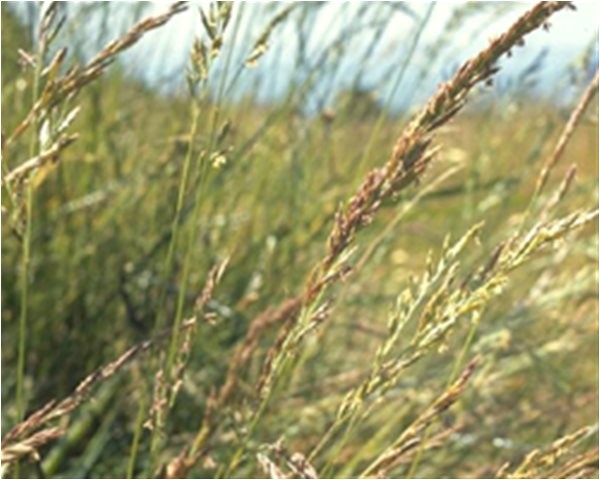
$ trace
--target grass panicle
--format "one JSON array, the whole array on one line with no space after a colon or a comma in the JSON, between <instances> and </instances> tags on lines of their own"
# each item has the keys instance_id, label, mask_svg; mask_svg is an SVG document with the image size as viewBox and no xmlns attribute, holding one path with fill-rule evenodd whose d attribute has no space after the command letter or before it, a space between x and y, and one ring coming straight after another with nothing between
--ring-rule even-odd
<instances>
[{"instance_id":1,"label":"grass panicle","mask_svg":"<svg viewBox=\"0 0 600 480\"><path fill-rule=\"evenodd\" d=\"M576 60L548 74L553 48L541 52L528 35L538 30L541 43L570 35L564 24L548 29L553 15L573 15L583 25L586 6L574 14L573 3L457 5L443 22L436 6L395 3L265 5L214 1L196 7L180 1L156 9L146 4L43 2L37 5L2 4L2 307L3 477L134 478L587 478L597 476L598 319L598 132L596 39L569 51ZM466 60L459 38L479 39L501 19L508 27ZM179 64L173 33L183 37L191 26L187 57ZM521 66L511 56L531 59Z\"/></svg>"}]
</instances>

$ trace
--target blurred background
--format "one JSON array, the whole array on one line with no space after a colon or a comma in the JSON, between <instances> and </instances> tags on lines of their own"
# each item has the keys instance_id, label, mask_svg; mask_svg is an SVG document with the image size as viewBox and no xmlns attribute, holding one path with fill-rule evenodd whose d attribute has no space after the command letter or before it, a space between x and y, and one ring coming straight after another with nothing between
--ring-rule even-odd
<instances>
[{"instance_id":1,"label":"blurred background","mask_svg":"<svg viewBox=\"0 0 600 480\"><path fill-rule=\"evenodd\" d=\"M179 397L170 414L162 459L173 458L197 433L209 394L223 384L231 356L257 314L300 292L311 267L322 257L336 208L350 197L370 170L384 163L405 123L456 69L534 4L529 2L418 2L284 3L236 3L218 55L210 65L201 95L195 95L190 58L195 37L209 42L198 8L208 11L209 3L196 3L126 51L102 75L61 108L82 107L70 129L80 137L36 183L33 200L24 389L27 412L69 394L83 377L150 335L158 315L171 322L187 265L184 311L189 313L212 265L227 257L230 265L209 307L216 319L197 334ZM574 165L577 173L566 197L551 211L552 218L598 205L598 107L595 99L582 118L542 197L531 200L537 176L551 153L570 114L598 68L598 3L589 1L555 14L548 29L533 32L510 58L504 57L493 85L475 89L465 110L435 137L442 150L421 185L403 193L357 238L359 270L332 293L335 310L327 326L307 342L302 367L279 393L249 449L284 438L292 451L309 451L318 442L347 391L360 380L387 331L386 322L399 294L426 270L428 255L438 259L447 234L456 240L477 222L485 221L479 242L465 250L459 272L462 276L485 263L497 245L521 228L534 226ZM504 462L518 462L525 454L585 425L595 426L585 442L597 444L598 398L597 223L566 239L514 272L504 292L490 300L468 353L483 355L485 366L456 410L444 416L443 427L453 428L448 446L432 449L416 471L416 477L491 477ZM152 395L153 363L137 362L76 413L66 437L42 448L41 468L47 477L108 477L125 475L140 407ZM353 475L385 447L443 390L452 364L467 335L468 325L460 325L457 334L403 376L399 385L376 402L336 455L323 460L336 475ZM47 54L46 62L64 45L68 48L65 67L83 63L145 16L165 11L166 4L145 2L60 2L59 13L66 19ZM31 107L32 70L18 51L34 52L41 5L33 2L2 2L2 138L14 131ZM19 419L15 400L19 316L21 309L22 211L9 209L3 188L2 247L2 435ZM276 328L261 335L256 353L244 366L235 402L223 408L209 456L195 467L194 476L213 477L232 455L255 405L249 399ZM186 187L180 239L174 244L173 269L164 271L182 170L189 148L195 161L208 151L212 162L205 173L192 173ZM3 174L29 158L29 136L3 151ZM144 429L134 472L148 472L149 433ZM243 464L237 475L262 476L253 462ZM199 102L198 128L191 133L191 102ZM407 475L411 459L394 470L394 476ZM40 472L27 463L20 473L34 477ZM199 201L199 217L188 214ZM193 238L188 258L185 238Z\"/></svg>"},{"instance_id":2,"label":"blurred background","mask_svg":"<svg viewBox=\"0 0 600 480\"><path fill-rule=\"evenodd\" d=\"M232 50L232 63L238 65L246 59L255 40L278 12L290 9L290 15L274 29L269 38L270 48L253 68L231 81L228 98L234 101L251 94L259 102L281 101L292 83L302 82L317 67L321 73L307 94L305 107L308 113L333 104L341 90L356 89L370 92L381 105L386 105L396 112L426 100L440 82L448 79L464 59L475 53L492 38L505 30L519 13L532 6L534 2L480 2L459 4L408 2L382 3L372 6L355 3L340 4L324 2L292 3L279 2L244 6L236 41L225 44L223 48ZM496 91L542 96L546 100L569 102L578 93L565 73L577 71L583 61L591 78L596 68L599 6L596 1L573 2L577 10L553 19L554 35L536 31L527 40L527 48L506 65ZM202 26L199 15L183 15L177 17L120 57L119 63L126 74L163 93L176 95L186 88L181 73L188 61L190 45ZM115 38L143 15L159 13L165 6L159 2L92 2L87 4L67 3L70 19L67 39L75 48L72 54L84 59L102 47L108 38ZM14 2L8 5L32 33L36 22L36 3ZM223 66L216 66L210 73L214 79L221 75ZM401 81L397 81L399 66L407 62ZM208 2L195 4L206 9Z\"/></svg>"}]
</instances>

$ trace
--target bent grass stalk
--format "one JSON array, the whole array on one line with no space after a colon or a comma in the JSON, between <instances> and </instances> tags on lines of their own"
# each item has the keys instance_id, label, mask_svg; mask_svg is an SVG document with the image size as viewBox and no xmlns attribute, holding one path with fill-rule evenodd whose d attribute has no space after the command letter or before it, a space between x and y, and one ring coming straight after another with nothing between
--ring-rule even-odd
<instances>
[{"instance_id":1,"label":"bent grass stalk","mask_svg":"<svg viewBox=\"0 0 600 480\"><path fill-rule=\"evenodd\" d=\"M413 37L413 39L407 53L403 55L404 60L398 71L397 76L385 102L386 107L379 114L368 140L365 148L358 164L360 169L364 168L365 163L370 158L372 149L374 145L375 141L384 125L389 115L389 106L394 98L403 81L406 72L416 52L421 37L432 16L436 3L432 1L429 5Z\"/></svg>"},{"instance_id":2,"label":"bent grass stalk","mask_svg":"<svg viewBox=\"0 0 600 480\"><path fill-rule=\"evenodd\" d=\"M340 273L344 262L339 259L352 242L356 233L369 223L383 201L391 197L421 176L436 151L430 146L432 133L461 110L465 103L467 95L476 84L486 81L497 71L495 64L499 58L514 46L522 42L522 37L544 23L553 12L569 5L553 2L538 4L518 20L507 32L496 39L484 50L463 65L452 80L442 85L424 108L403 131L393 150L390 160L383 168L372 170L346 208L338 212L334 227L329 238L327 255L313 271L306 284L303 295L305 305L311 305L330 282L332 276ZM261 389L269 383L272 374L270 370L271 364L267 363L260 384ZM297 322L297 329L303 329L302 322Z\"/></svg>"},{"instance_id":3,"label":"bent grass stalk","mask_svg":"<svg viewBox=\"0 0 600 480\"><path fill-rule=\"evenodd\" d=\"M364 252L356 262L355 271L360 272L368 262L382 242L389 238L408 213L413 210L418 203L427 195L432 192L439 186L449 178L459 172L463 167L463 165L456 165L443 172L417 192L390 221L381 232L366 248ZM336 303L343 304L348 292L349 287L349 283L345 282L342 286ZM310 351L304 350L295 368L300 369L309 360ZM316 334L325 335L325 328L323 328ZM311 457L317 453L313 452Z\"/></svg>"},{"instance_id":4,"label":"bent grass stalk","mask_svg":"<svg viewBox=\"0 0 600 480\"><path fill-rule=\"evenodd\" d=\"M544 163L537 178L534 191L529 202L529 204L521 222L522 228L533 211L535 205L548 181L550 174L561 158L570 140L589 104L598 91L599 77L599 73L597 69L595 75L582 94L577 104L571 113L568 120L564 126L559 138L551 154Z\"/></svg>"},{"instance_id":5,"label":"bent grass stalk","mask_svg":"<svg viewBox=\"0 0 600 480\"><path fill-rule=\"evenodd\" d=\"M530 214L533 206L540 195L548 180L549 175L554 167L560 159L575 129L587 106L598 90L598 70L596 74L582 95L578 103L572 112L559 138L551 156L547 160L543 166L538 177L532 197L523 218L521 227ZM480 313L473 318L471 325L460 354L456 361L452 372L448 380L449 384L455 378L462 363L472 343L479 325ZM424 433L417 452L407 475L408 478L413 478L421 460L425 445L429 437L429 428L427 428ZM574 175L575 169L571 168L556 194L554 203L557 203L564 195Z\"/></svg>"},{"instance_id":6,"label":"bent grass stalk","mask_svg":"<svg viewBox=\"0 0 600 480\"><path fill-rule=\"evenodd\" d=\"M358 417L363 411L368 397L381 396L392 386L401 372L421 359L426 351L418 348L409 351L397 358L391 354L398 346L401 335L409 325L418 325L416 332L411 345L415 344L419 334L436 323L443 324L443 319L430 318L427 324L424 319L432 302L449 302L451 297L456 302L455 293L449 288L459 266L458 259L459 255L478 234L482 227L480 223L469 230L451 247L447 238L436 267L428 266L413 294L409 287L397 298L395 307L388 320L388 337L378 348L368 377L359 386L347 393L338 408L335 420L325 435L309 456L309 462L324 448L329 438L338 430L347 424L345 432L323 474L328 474L335 456L345 444Z\"/></svg>"},{"instance_id":7,"label":"bent grass stalk","mask_svg":"<svg viewBox=\"0 0 600 480\"><path fill-rule=\"evenodd\" d=\"M599 77L599 73L597 69L594 77L586 88L564 127L552 153L543 166L538 177L535 188L532 201L534 201L538 198L547 182L550 174L553 169L559 161L563 154L566 147L589 104L598 91Z\"/></svg>"},{"instance_id":8,"label":"bent grass stalk","mask_svg":"<svg viewBox=\"0 0 600 480\"><path fill-rule=\"evenodd\" d=\"M413 441L430 425L434 419L453 405L460 397L464 391L467 383L473 374L480 360L476 356L466 367L457 381L452 383L416 420L411 423L391 446L371 463L360 475L361 478L377 475L379 477L384 477L388 475L390 470L399 456L404 453L414 445Z\"/></svg>"},{"instance_id":9,"label":"bent grass stalk","mask_svg":"<svg viewBox=\"0 0 600 480\"><path fill-rule=\"evenodd\" d=\"M556 367L557 356L590 349L586 335L596 327L588 318L598 307L589 297L597 288L597 277L589 264L572 279L573 272L593 255L594 235L571 241L570 231L595 219L598 212L578 212L552 221L557 204L568 213L595 188L585 168L581 188L574 190L575 162L554 191L546 192L556 161L540 173L533 197L511 194L511 179L527 180L531 162L513 156L516 147L549 148L547 135L532 146L526 142L550 131L558 112L553 105L535 104L547 122L482 123L477 109L461 119L456 158L461 160L469 142L483 154L510 130L516 139L497 151L499 160L507 156L522 170L506 180L501 173L482 185L482 214L502 200L508 200L481 235L482 258L468 246L454 261L442 254L452 246L446 241L437 260L431 252L421 273L418 266L424 252L418 238L438 238L441 229L469 230L454 200L425 210L420 200L459 168L451 161L439 165L435 176L423 177L440 148L433 136L465 105L475 84L490 83L497 67L488 51L522 44L522 36L559 9L558 2L542 2L528 12L518 36L514 26L464 66L400 132L394 149L338 210L325 246L318 244L328 221L317 206L303 200L304 186L311 197L321 186L327 212L358 173L341 171L337 158L355 155L372 164L366 153L376 150L388 111L380 108L376 123L339 116L361 132L342 143L345 125L332 116L312 119L297 115L303 92L317 92L316 72L325 71L323 102L341 74L349 38L360 30L370 11L360 8L346 38L322 45L325 68L319 70L318 53L297 66L300 72L281 104L252 106L252 95L238 103L227 95L239 74L229 64L250 59L223 54L214 89L194 89L202 100L189 106L179 96L169 103L145 90L139 106L170 115L169 147L149 176L140 168L138 146L150 150L162 142L143 143L145 133L166 131L148 118L140 119L149 131L137 132L137 106L125 132L110 132L107 144L93 128L80 130L86 162L77 162L68 182L50 179L38 193L39 179L59 157L47 153L67 137L52 124L50 142L37 135L40 125L68 117L68 103L109 64L101 59L102 69L62 68L60 51L50 63L58 90L48 89L44 72L32 108L29 90L22 94L22 112L35 111L43 92L54 109L19 124L13 139L33 133L29 159L17 166L3 161L8 211L17 220L13 261L18 266L16 291L8 290L9 331L16 335L12 357L21 373L18 401L24 412L44 394L65 386L69 373L27 385L63 361L70 366L74 357L47 358L48 345L28 340L47 327L52 341L60 341L63 317L78 316L100 331L103 318L114 319L122 334L134 337L127 320L152 321L152 353L133 373L127 390L137 393L133 402L116 395L116 378L108 379L138 354L131 350L108 365L121 349L109 339L101 352L91 332L69 331L89 344L85 360L103 366L82 382L68 399L45 406L19 422L3 441L3 475L44 454L37 474L64 472L118 472L177 478L192 476L254 476L262 470L276 477L297 477L415 474L455 470L465 455L473 462L458 474L487 476L494 473L485 449L474 452L456 436L482 437L493 432L486 426L470 431L482 411L492 428L506 419L504 437L519 436L523 415L487 400L497 393L511 395L490 378L509 382L511 375L545 375L551 384L540 390L526 383L530 400L546 399L541 414L580 404L558 426L569 432L589 422L593 385L568 371L568 362ZM198 278L195 273L223 250L235 251L237 267L229 292L203 309L206 321L228 320L221 328L201 331L178 332ZM217 14L231 5L213 3L202 15L208 49L192 51L191 57L205 55L204 82L224 40L238 42L262 63L263 43L239 38L255 24L243 18L241 34L224 35ZM450 426L438 423L440 408L459 399L447 395L473 349L481 354L490 375L478 375L476 411L471 395L461 400L461 418ZM541 468L534 452L509 474L534 477L537 472L580 476L598 455L569 449L551 469ZM117 236L96 227L111 225L137 205L165 235L158 240L131 230ZM77 120L100 122L124 88L133 101L139 98L117 74L97 88L93 113ZM118 296L96 294L100 269L123 265L127 259L127 277L118 285L132 295L121 306ZM87 190L93 172L101 172L108 186L99 190L103 197L66 216L53 215ZM350 292L346 276L367 267L381 284L345 302ZM78 419L95 410L91 397L112 392L114 401L82 437ZM62 264L77 267L77 278L89 273L91 282L73 282L73 270L47 274L50 265L71 249L75 253ZM408 248L396 255L396 231L409 210L415 214L406 230ZM518 275L534 280L530 293L522 298L510 272L525 263ZM402 200L380 228L362 230L398 197ZM298 42L309 40L311 15L317 14L306 7L298 29ZM406 36L406 50L413 53L424 18ZM118 169L93 164L103 152L114 153ZM290 171L306 173L306 181L285 192ZM588 130L563 143L583 141L572 151L579 154L593 136ZM223 117L238 118L227 136L215 132ZM400 294L388 317L379 313L400 283ZM563 399L545 395L550 391L564 393L573 380L579 394ZM399 88L408 60L402 59L389 87ZM549 314L553 330L532 339L523 334L543 327ZM223 177L212 176L225 154L234 151ZM578 329L561 319L558 307L572 310ZM289 200L289 204L264 203L263 188L274 185L267 198ZM63 279L68 295L58 282L42 294L47 278ZM72 450L75 431L84 439L80 455ZM202 356L189 357L194 339L202 342ZM347 346L339 343L338 329L353 332ZM123 446L107 460L107 440ZM167 204L161 190L171 185L173 204ZM59 299L42 319L33 313ZM442 191L441 198L465 191L460 186ZM27 365L35 360L37 375L24 376ZM493 115L514 115L498 103ZM384 258L404 266L390 273ZM43 244L44 234L57 227L59 233ZM314 176L329 159L336 167ZM526 227L517 226L533 202ZM439 357L448 360L441 368L430 368ZM567 258L560 276L551 269ZM273 77L255 91L279 84ZM117 417L127 420L126 429L111 421ZM251 173L250 188L237 188ZM170 277L176 280L173 296L167 288ZM404 192L413 183L422 183L417 190ZM349 315L331 316L334 307ZM549 431L542 444L558 436ZM504 290L508 302L496 300ZM438 260L446 263L440 275Z\"/></svg>"},{"instance_id":10,"label":"bent grass stalk","mask_svg":"<svg viewBox=\"0 0 600 480\"><path fill-rule=\"evenodd\" d=\"M253 431L266 407L273 385L290 358L290 352L294 350L307 332L317 325L310 325L310 317L307 313L312 312L329 284L344 273L347 251L357 232L369 222L384 200L388 199L420 177L430 161L433 154L431 147L432 135L440 126L446 123L464 107L469 92L478 84L489 81L498 70L496 62L514 47L523 44L523 37L544 24L553 13L571 4L561 2L540 2L524 14L503 34L492 41L488 47L462 65L453 78L441 86L421 111L417 114L400 135L389 160L384 166L371 172L345 208L338 211L334 227L329 237L327 254L314 269L305 286L303 297L304 308L298 317L289 319L280 332L284 338L276 341L275 346L267 356L259 386L260 406L249 423L248 433ZM233 456L226 472L232 472L238 465L245 447L245 440Z\"/></svg>"}]
</instances>

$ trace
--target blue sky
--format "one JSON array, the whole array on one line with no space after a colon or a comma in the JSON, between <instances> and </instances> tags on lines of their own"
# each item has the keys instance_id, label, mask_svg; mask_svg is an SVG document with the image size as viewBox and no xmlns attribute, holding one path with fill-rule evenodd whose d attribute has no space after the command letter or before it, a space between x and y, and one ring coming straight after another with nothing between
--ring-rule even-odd
<instances>
[{"instance_id":1,"label":"blue sky","mask_svg":"<svg viewBox=\"0 0 600 480\"><path fill-rule=\"evenodd\" d=\"M558 82L568 66L574 62L598 37L599 9L597 1L577 1L577 11L564 10L553 16L550 32L536 31L527 37L526 46L515 53L514 57L503 63L504 73L500 80L508 84L512 76L518 75L536 60L540 60L537 88L547 93ZM422 92L408 102L417 101L419 95L427 96L435 84L452 73L459 63L486 45L489 39L504 31L515 19L532 6L534 2L488 2L491 11L468 18L458 30L454 31L447 46L448 57L438 59L439 65L432 65L435 72L419 88ZM139 48L146 49L145 66L133 69L153 83L162 78L173 78L168 72L177 72L185 63L188 49L194 36L203 32L196 12L192 9L174 20ZM390 88L382 81L384 69L402 61L403 53L400 46L405 45L416 22L415 18L398 11L383 34L380 52L383 58L368 69L374 74L364 78L364 88L374 90L384 98ZM245 76L267 75L275 70L282 80L258 94L265 101L285 92L286 77L292 76L295 65L293 55L295 36L290 21L276 30L270 42L272 46L260 61L259 72L248 72ZM354 17L361 7L360 2L333 2L321 7L314 21L314 28L307 48L318 52L319 46L334 38L343 26L345 19ZM423 32L411 65L417 66L431 61L423 55L426 48L438 39L453 11L465 2L438 1ZM249 38L256 38L273 13L265 14L248 26ZM425 2L407 2L407 6L418 16L423 16L429 5ZM350 54L343 71L348 72L362 67ZM264 4L245 5L245 15L252 9L266 8ZM278 12L284 5L270 5L271 12ZM159 11L164 8L164 4L153 4L152 11ZM414 72L409 71L405 81L409 86ZM400 95L392 101L397 105L403 104L403 100ZM148 60L153 54L155 59L148 69Z\"/></svg>"},{"instance_id":2,"label":"blue sky","mask_svg":"<svg viewBox=\"0 0 600 480\"><path fill-rule=\"evenodd\" d=\"M435 4L398 91L391 99L392 106L399 107L417 103L428 97L437 84L451 75L461 62L484 47L490 39L502 32L535 2L475 2L483 11L469 17L443 41L444 51L434 59L428 57L427 48L439 41L453 12L464 7L465 2L442 1ZM597 1L575 1L576 11L562 10L552 17L550 31L535 31L527 37L525 47L519 49L511 59L503 61L498 90L507 89L528 71L533 71L531 89L551 97L569 92L569 82L565 80L567 70L594 42L597 59L599 8ZM417 26L430 6L427 2L406 2L389 11L390 21L373 56L363 59L359 52L368 42L369 34L358 36L345 53L345 57L334 83L315 86L313 103L325 104L333 102L337 91L346 88L359 70L365 70L360 80L361 88L371 91L381 100L388 98L397 71L408 55L407 47L415 33ZM194 36L204 34L196 8L199 4L205 9L209 2L199 2L157 31L149 34L124 57L122 63L129 72L151 85L170 93L183 87L188 53ZM270 101L284 94L289 83L298 77L296 24L299 12L297 8L273 33L267 53L260 59L258 68L244 71L231 94L241 95L251 89L260 101ZM363 20L382 6L374 2L366 6L361 2L331 2L321 6L310 22L312 30L307 44L308 60L318 58L324 46L334 39L344 27ZM253 42L273 15L285 7L284 3L247 3L241 8L239 3L234 6L234 13L243 7L241 31L234 54L234 64L241 65ZM111 2L109 8L108 37L115 36L129 28L134 21L131 6L123 8L123 3ZM71 25L83 45L95 38L101 21L101 13L91 13ZM143 14L156 13L166 8L166 2L152 2ZM83 51L94 51L98 46L89 44ZM218 63L214 72L215 80L220 74ZM574 86L572 94L577 95L579 86ZM328 75L324 66L320 76ZM421 74L425 69L428 73L425 78Z\"/></svg>"}]
</instances>

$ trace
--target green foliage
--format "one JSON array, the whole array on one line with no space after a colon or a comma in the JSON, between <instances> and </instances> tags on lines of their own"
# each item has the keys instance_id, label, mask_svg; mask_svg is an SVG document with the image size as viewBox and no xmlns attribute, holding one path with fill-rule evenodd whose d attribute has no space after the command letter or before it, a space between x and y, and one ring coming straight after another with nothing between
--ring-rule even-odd
<instances>
[{"instance_id":1,"label":"green foliage","mask_svg":"<svg viewBox=\"0 0 600 480\"><path fill-rule=\"evenodd\" d=\"M126 75L117 56L175 15L197 15L195 8L171 7L169 15L139 24L88 62L57 56L68 34L50 40L48 51L34 46L10 9L2 3L2 372L3 470L25 476L86 477L154 476L239 477L383 476L456 477L592 475L596 437L598 388L597 269L598 130L596 104L583 110L561 161L551 168L545 189L534 194L542 165L550 158L571 111L526 97L498 99L491 89L454 90L416 123L394 116L368 92L349 90L317 115L300 113L317 75L334 85L352 30L344 29L340 41L322 45L323 63L303 82L292 82L284 99L262 106L250 96L236 102L229 100L229 86L273 54L285 28L297 29L298 45L305 41L305 20L320 10L305 4L274 10L254 39L239 18L259 12L252 7L220 2L198 15L198 38L191 47L186 92L163 96ZM332 252L362 193L368 192L368 175L385 164L402 134L415 138L426 169L403 183L395 177L337 252ZM18 400L19 319L27 302L23 388L24 425ZM464 8L448 25L447 37L467 18L488 13ZM37 68L18 65L18 47L42 63ZM248 55L240 60L231 55L227 42L249 45ZM467 101L467 96L488 101L448 119ZM42 32L49 38L62 17L59 9ZM418 60L420 29L406 36ZM427 55L450 54L445 44L429 47ZM380 22L389 7L378 3L375 17ZM383 24L372 24L373 46ZM23 260L24 244L29 245L29 262Z\"/></svg>"}]
</instances>

